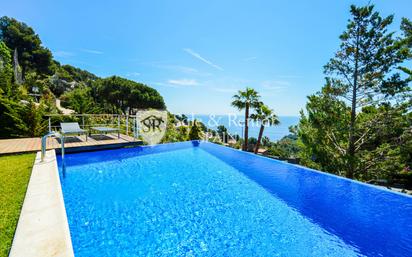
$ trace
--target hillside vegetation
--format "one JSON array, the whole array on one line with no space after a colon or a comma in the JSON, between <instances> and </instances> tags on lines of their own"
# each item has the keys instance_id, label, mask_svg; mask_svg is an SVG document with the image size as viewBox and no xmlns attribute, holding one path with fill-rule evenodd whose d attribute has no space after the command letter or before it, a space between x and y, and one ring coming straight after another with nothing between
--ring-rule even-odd
<instances>
[{"instance_id":1,"label":"hillside vegetation","mask_svg":"<svg viewBox=\"0 0 412 257\"><path fill-rule=\"evenodd\" d=\"M155 89L140 83L116 76L101 78L87 71L68 65L63 65L53 59L52 51L43 46L39 36L26 24L9 17L0 17L0 138L32 136L40 136L48 128L43 115L58 113L55 103L55 98L61 98L63 106L74 110L78 113L133 113L136 108L153 108L162 109L166 108L163 98Z\"/></svg>"}]
</instances>

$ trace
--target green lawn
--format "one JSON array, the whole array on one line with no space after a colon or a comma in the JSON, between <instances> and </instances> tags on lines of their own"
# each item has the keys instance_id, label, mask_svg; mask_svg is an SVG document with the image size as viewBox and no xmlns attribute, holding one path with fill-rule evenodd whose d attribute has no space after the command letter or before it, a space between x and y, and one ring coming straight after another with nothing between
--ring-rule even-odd
<instances>
[{"instance_id":1,"label":"green lawn","mask_svg":"<svg viewBox=\"0 0 412 257\"><path fill-rule=\"evenodd\" d=\"M34 162L35 154L32 153L28 154L24 154L5 156L0 156L0 257L6 257L9 252L24 198L26 191L32 168Z\"/></svg>"}]
</instances>

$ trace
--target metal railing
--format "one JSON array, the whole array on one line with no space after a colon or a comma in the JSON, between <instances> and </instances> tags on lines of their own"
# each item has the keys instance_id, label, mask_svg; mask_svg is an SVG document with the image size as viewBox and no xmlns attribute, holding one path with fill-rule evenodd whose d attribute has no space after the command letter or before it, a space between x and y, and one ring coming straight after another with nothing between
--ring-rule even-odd
<instances>
[{"instance_id":1,"label":"metal railing","mask_svg":"<svg viewBox=\"0 0 412 257\"><path fill-rule=\"evenodd\" d=\"M78 122L82 129L88 130L92 127L102 126L117 127L120 133L128 136L132 136L136 140L138 136L138 119L136 115L120 114L70 114L66 115L60 114L50 114L45 116L48 118L48 132L56 131L60 131L60 122L65 122L69 121Z\"/></svg>"},{"instance_id":2,"label":"metal railing","mask_svg":"<svg viewBox=\"0 0 412 257\"><path fill-rule=\"evenodd\" d=\"M62 159L64 159L64 154L65 150L64 145L64 136L57 132L53 131L50 131L52 132L48 132L45 136L42 137L41 144L41 162L45 161L44 160L46 150L47 146L47 138L52 136L60 138L61 144L61 151Z\"/></svg>"}]
</instances>

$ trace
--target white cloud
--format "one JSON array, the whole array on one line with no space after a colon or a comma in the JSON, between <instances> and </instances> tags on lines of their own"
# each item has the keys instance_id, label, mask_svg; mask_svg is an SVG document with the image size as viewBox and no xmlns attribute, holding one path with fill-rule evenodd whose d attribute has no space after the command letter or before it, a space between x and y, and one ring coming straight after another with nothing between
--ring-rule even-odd
<instances>
[{"instance_id":1,"label":"white cloud","mask_svg":"<svg viewBox=\"0 0 412 257\"><path fill-rule=\"evenodd\" d=\"M168 87L172 87L176 88L177 87L163 82L150 82L147 84L151 85L162 86Z\"/></svg>"},{"instance_id":2,"label":"white cloud","mask_svg":"<svg viewBox=\"0 0 412 257\"><path fill-rule=\"evenodd\" d=\"M196 80L192 79L172 79L167 81L170 84L180 86L195 86L199 84Z\"/></svg>"},{"instance_id":3,"label":"white cloud","mask_svg":"<svg viewBox=\"0 0 412 257\"><path fill-rule=\"evenodd\" d=\"M205 76L210 76L213 74L207 72L199 71L198 69L190 67L184 66L172 65L168 67L168 68L176 70L176 71L192 75Z\"/></svg>"},{"instance_id":4,"label":"white cloud","mask_svg":"<svg viewBox=\"0 0 412 257\"><path fill-rule=\"evenodd\" d=\"M194 75L205 76L209 76L212 74L200 71L197 69L192 67L176 65L164 65L160 64L162 65L155 65L155 67L167 69L187 74Z\"/></svg>"},{"instance_id":5,"label":"white cloud","mask_svg":"<svg viewBox=\"0 0 412 257\"><path fill-rule=\"evenodd\" d=\"M81 49L81 51L92 54L96 54L100 55L104 53L101 51L90 49Z\"/></svg>"},{"instance_id":6,"label":"white cloud","mask_svg":"<svg viewBox=\"0 0 412 257\"><path fill-rule=\"evenodd\" d=\"M184 48L183 50L192 56L201 61L216 69L223 71L223 68L215 64L208 60L203 57L198 53L189 48Z\"/></svg>"},{"instance_id":7,"label":"white cloud","mask_svg":"<svg viewBox=\"0 0 412 257\"><path fill-rule=\"evenodd\" d=\"M52 54L56 57L59 57L64 58L71 57L75 55L74 53L66 51L65 51L60 50L56 51Z\"/></svg>"},{"instance_id":8,"label":"white cloud","mask_svg":"<svg viewBox=\"0 0 412 257\"><path fill-rule=\"evenodd\" d=\"M190 67L174 65L164 65L166 66L162 66L165 68L175 70L183 73L194 74L198 73L199 71L197 69Z\"/></svg>"},{"instance_id":9,"label":"white cloud","mask_svg":"<svg viewBox=\"0 0 412 257\"><path fill-rule=\"evenodd\" d=\"M126 76L129 77L136 77L141 75L141 73L137 72L129 72L131 73L127 73Z\"/></svg>"},{"instance_id":10,"label":"white cloud","mask_svg":"<svg viewBox=\"0 0 412 257\"><path fill-rule=\"evenodd\" d=\"M140 65L163 69L171 70L172 71L186 74L191 75L202 76L207 77L205 76L210 76L213 74L206 72L202 71L193 67L185 66L176 64L172 64L168 62L164 61L157 61L139 62L136 60L131 59L128 61L136 62Z\"/></svg>"},{"instance_id":11,"label":"white cloud","mask_svg":"<svg viewBox=\"0 0 412 257\"><path fill-rule=\"evenodd\" d=\"M165 82L151 82L147 84L152 85L166 87L178 89L186 88L187 87L175 84L169 83L169 81Z\"/></svg>"}]
</instances>

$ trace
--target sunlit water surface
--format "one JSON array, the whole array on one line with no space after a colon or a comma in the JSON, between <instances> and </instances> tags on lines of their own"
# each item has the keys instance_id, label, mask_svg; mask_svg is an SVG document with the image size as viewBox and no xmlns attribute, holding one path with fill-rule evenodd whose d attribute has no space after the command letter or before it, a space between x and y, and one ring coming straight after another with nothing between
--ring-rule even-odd
<instances>
[{"instance_id":1,"label":"sunlit water surface","mask_svg":"<svg viewBox=\"0 0 412 257\"><path fill-rule=\"evenodd\" d=\"M113 150L66 155L64 175L59 158L61 180L75 256L277 256L357 256L362 255L377 256L381 255L408 256L411 252L411 219L406 215L412 213L412 199L385 191L314 172L298 167L236 151L208 143L193 146L191 142L151 147ZM391 209L391 204L400 209L401 204L403 215ZM375 206L376 196L381 203Z\"/></svg>"}]
</instances>

